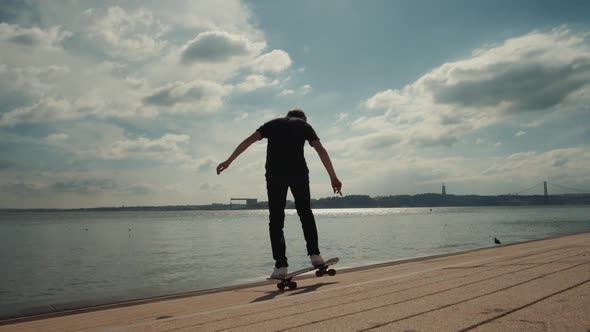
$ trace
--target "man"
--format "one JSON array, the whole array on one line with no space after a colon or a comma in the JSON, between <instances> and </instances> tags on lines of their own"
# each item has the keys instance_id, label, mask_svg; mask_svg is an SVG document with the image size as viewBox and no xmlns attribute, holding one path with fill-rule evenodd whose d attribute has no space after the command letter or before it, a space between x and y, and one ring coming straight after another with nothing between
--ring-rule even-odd
<instances>
[{"instance_id":1,"label":"man","mask_svg":"<svg viewBox=\"0 0 590 332\"><path fill-rule=\"evenodd\" d=\"M295 206L301 222L309 256L312 264L316 267L325 263L320 255L317 230L314 217L310 205L310 192L308 170L304 156L304 146L306 140L316 151L329 175L334 193L341 194L342 184L337 177L329 156L312 127L307 122L305 113L301 110L295 109L288 112L286 117L279 118L269 121L256 130L253 134L240 143L228 159L217 166L217 175L228 168L233 161L253 143L264 138L268 138L266 161L266 179L269 210L269 230L272 250L275 266L271 278L283 278L287 273L288 262L285 254L286 248L283 230L285 215L284 210L286 203L287 190L290 188L295 201Z\"/></svg>"}]
</instances>

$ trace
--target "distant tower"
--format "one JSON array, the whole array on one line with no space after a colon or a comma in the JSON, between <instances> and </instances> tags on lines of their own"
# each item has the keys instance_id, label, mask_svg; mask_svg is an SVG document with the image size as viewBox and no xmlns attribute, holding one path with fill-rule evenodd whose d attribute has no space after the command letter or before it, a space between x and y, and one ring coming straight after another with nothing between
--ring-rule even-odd
<instances>
[{"instance_id":1,"label":"distant tower","mask_svg":"<svg viewBox=\"0 0 590 332\"><path fill-rule=\"evenodd\" d=\"M442 196L445 196L446 194L446 188L444 182L442 185Z\"/></svg>"},{"instance_id":2,"label":"distant tower","mask_svg":"<svg viewBox=\"0 0 590 332\"><path fill-rule=\"evenodd\" d=\"M544 199L545 203L548 203L548 196L547 181L544 181Z\"/></svg>"}]
</instances>

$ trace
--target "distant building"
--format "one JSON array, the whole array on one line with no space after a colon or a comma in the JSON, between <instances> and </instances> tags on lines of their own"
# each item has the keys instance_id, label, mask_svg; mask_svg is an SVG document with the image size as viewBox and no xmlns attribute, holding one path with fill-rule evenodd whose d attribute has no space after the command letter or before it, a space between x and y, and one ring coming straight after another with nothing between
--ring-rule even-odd
<instances>
[{"instance_id":1,"label":"distant building","mask_svg":"<svg viewBox=\"0 0 590 332\"><path fill-rule=\"evenodd\" d=\"M246 203L245 207L248 208L256 208L258 205L258 200L255 198L230 198L230 208L232 208L234 204L233 205L233 201L245 201Z\"/></svg>"},{"instance_id":2,"label":"distant building","mask_svg":"<svg viewBox=\"0 0 590 332\"><path fill-rule=\"evenodd\" d=\"M445 196L446 194L446 188L444 182L442 185L442 196Z\"/></svg>"}]
</instances>

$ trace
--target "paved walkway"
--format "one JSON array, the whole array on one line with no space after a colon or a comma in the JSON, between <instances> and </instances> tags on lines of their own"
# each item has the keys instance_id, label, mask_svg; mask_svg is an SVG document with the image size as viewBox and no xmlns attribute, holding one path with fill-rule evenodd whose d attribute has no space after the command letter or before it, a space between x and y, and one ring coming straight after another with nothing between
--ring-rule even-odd
<instances>
[{"instance_id":1,"label":"paved walkway","mask_svg":"<svg viewBox=\"0 0 590 332\"><path fill-rule=\"evenodd\" d=\"M0 326L0 331L67 331L82 330L113 331L168 331L175 330L198 331L393 331L563 331L590 331L590 233L492 248L446 256L344 271L333 277L311 277L298 280L299 288L293 291L278 291L272 282L194 296L160 301Z\"/></svg>"}]
</instances>

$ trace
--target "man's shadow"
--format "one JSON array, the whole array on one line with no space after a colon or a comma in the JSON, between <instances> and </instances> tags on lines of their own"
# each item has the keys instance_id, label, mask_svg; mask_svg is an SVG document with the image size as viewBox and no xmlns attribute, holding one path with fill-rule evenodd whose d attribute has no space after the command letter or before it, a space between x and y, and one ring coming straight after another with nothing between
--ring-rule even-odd
<instances>
[{"instance_id":1,"label":"man's shadow","mask_svg":"<svg viewBox=\"0 0 590 332\"><path fill-rule=\"evenodd\" d=\"M337 282L329 282L325 283L320 283L312 285L300 287L295 290L290 291L278 290L273 291L269 292L266 292L266 295L257 298L250 302L251 303L259 302L263 301L270 300L281 294L285 293L289 293L288 296L294 296L306 293L312 292L323 286L334 284L337 284Z\"/></svg>"}]
</instances>

